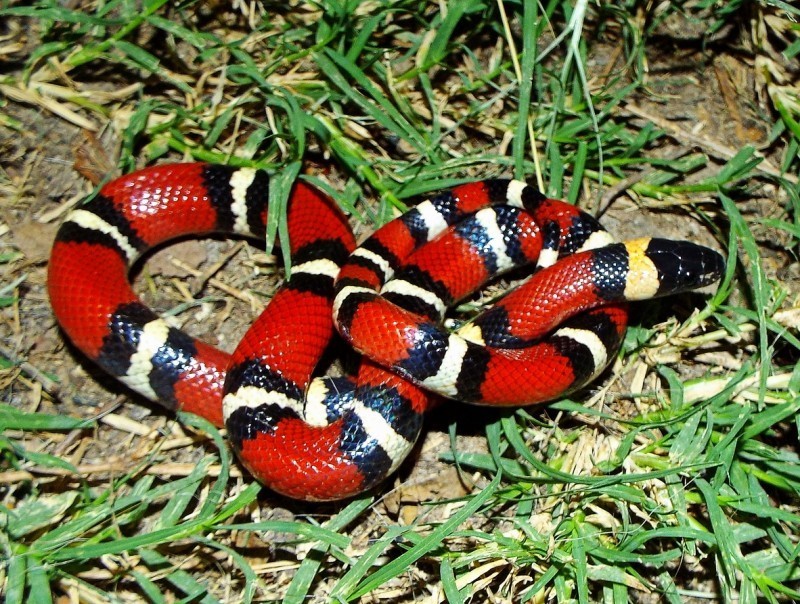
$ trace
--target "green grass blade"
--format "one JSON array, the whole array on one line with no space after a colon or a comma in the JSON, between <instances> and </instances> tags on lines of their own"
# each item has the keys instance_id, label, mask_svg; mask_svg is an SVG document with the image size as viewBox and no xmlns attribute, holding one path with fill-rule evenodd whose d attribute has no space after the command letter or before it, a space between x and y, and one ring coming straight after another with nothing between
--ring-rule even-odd
<instances>
[{"instance_id":1,"label":"green grass blade","mask_svg":"<svg viewBox=\"0 0 800 604\"><path fill-rule=\"evenodd\" d=\"M403 573L409 565L426 554L432 549L439 546L444 537L483 505L491 496L500 484L501 475L499 472L488 485L483 489L479 495L472 499L461 509L443 523L413 547L382 567L363 581L349 597L356 598L364 595L390 579Z\"/></svg>"}]
</instances>

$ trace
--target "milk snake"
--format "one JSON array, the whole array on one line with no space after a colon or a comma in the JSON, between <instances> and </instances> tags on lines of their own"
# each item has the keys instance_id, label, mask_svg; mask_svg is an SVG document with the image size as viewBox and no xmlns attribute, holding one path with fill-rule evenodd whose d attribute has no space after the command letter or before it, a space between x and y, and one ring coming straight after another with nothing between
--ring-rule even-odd
<instances>
[{"instance_id":1,"label":"milk snake","mask_svg":"<svg viewBox=\"0 0 800 604\"><path fill-rule=\"evenodd\" d=\"M72 211L58 231L50 259L48 285L54 314L71 341L95 363L135 391L171 409L187 410L226 427L234 448L251 474L274 490L297 499L326 500L345 498L374 486L395 470L414 444L434 392L445 397L485 405L525 405L554 399L584 386L607 366L619 347L627 322L627 302L693 289L716 281L724 268L721 255L697 244L652 238L617 244L592 216L516 180L490 180L463 185L421 203L374 233L358 248L346 219L330 199L301 181L294 186L287 210L291 275L231 355L184 334L145 306L131 289L128 274L133 263L152 247L180 236L220 232L264 240L269 180L263 171L194 163L150 167L109 182L93 200ZM533 262L539 269L521 286L454 332L441 326L445 310L475 291L496 274ZM363 357L356 378L311 376L336 329Z\"/></svg>"}]
</instances>

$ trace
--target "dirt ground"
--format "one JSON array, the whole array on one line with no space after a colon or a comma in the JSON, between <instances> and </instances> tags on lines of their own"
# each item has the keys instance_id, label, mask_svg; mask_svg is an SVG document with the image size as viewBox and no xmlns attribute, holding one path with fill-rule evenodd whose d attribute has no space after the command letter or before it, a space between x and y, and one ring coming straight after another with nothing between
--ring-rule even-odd
<instances>
[{"instance_id":1,"label":"dirt ground","mask_svg":"<svg viewBox=\"0 0 800 604\"><path fill-rule=\"evenodd\" d=\"M12 258L0 265L4 286L15 285L3 295L16 295L19 301L0 310L0 353L15 364L0 371L2 399L22 409L100 419L94 433L48 434L49 441L27 441L26 448L59 452L95 482L128 470L132 462L149 456L158 442L160 462L149 470L165 478L185 475L203 454L205 444L179 426L168 412L134 396L99 372L68 343L54 321L46 291L47 260L52 239L63 215L92 189L91 180L114 166L120 140L112 126L93 134L71 124L44 107L6 96L4 112L22 125L18 128L0 127L0 252ZM655 153L668 158L699 150L713 158L706 171L714 171L744 144L766 149L769 169L779 164L769 145L772 118L766 114L749 55L733 51L722 38L705 48L693 39L677 39L666 30L661 39L670 49L649 53L648 92L625 104L622 111L637 123L651 122L669 132L667 140ZM230 351L280 281L273 268L281 261L252 246L235 241L189 241L159 251L139 270L135 282L144 299L157 308L168 309L200 297L175 317L187 331ZM454 408L449 403L433 413L417 451L385 489L380 503L366 522L412 522L426 501L457 497L474 488L439 456L450 449L447 426L457 420L457 446L464 450L484 450L483 426L501 416L498 412L476 408ZM602 222L619 239L650 235L687 239L718 248L716 240L688 207L634 198L621 188L604 191ZM786 235L764 228L758 235L768 276L780 279L794 300L800 295L800 270L785 247ZM784 201L771 185L755 182L742 212L763 217L781 217ZM290 519L298 515L328 513L330 507L291 503L264 490L260 499L263 518ZM693 308L658 305L648 312L648 321L691 312ZM38 480L56 485L61 476L44 470ZM535 411L550 422L558 413L544 408ZM615 388L623 389L635 376L623 375ZM701 198L693 196L694 207L703 207ZM703 170L691 178L703 178Z\"/></svg>"}]
</instances>

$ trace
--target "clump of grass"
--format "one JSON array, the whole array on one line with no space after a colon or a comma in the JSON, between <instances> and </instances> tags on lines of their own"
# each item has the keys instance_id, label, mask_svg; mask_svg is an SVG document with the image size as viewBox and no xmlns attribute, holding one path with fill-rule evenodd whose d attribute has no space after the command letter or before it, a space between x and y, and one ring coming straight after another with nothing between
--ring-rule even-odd
<instances>
[{"instance_id":1,"label":"clump of grass","mask_svg":"<svg viewBox=\"0 0 800 604\"><path fill-rule=\"evenodd\" d=\"M27 411L17 395L54 377L14 350L3 350L3 386L14 404L0 408L3 460L2 552L6 602L50 602L64 593L91 602L145 601L357 600L368 595L412 601L421 593L454 602L488 599L490 593L514 601L635 599L650 593L672 602L693 596L749 601L798 599L798 456L791 446L798 433L797 294L763 262L771 243L754 232L781 233L789 255L796 254L800 126L794 61L800 49L795 8L784 4L671 2L647 9L636 3L494 3L475 0L435 4L417 1L323 2L267 11L258 3L216 7L161 1L0 3L0 16L7 20L3 54L17 62L0 79L6 109L26 104L91 133L111 129L119 141L118 167L126 171L161 158L187 158L270 168L275 172L269 241L286 229L282 209L295 178L308 179L372 227L417 197L482 175L534 176L546 192L603 212L622 195L643 206L692 215L728 252L728 271L717 293L692 313L632 328L612 373L596 390L547 407L559 420L526 409L487 425L488 454L454 451L447 457L461 469L485 476L482 488L458 502L436 502L411 525L393 524L376 515L372 497L312 511L299 521L263 521L257 486L235 481L225 445L213 429L187 417L181 421L212 436L211 451L184 477L167 483L147 470L162 454L158 451L105 482L62 460L47 436L99 428L83 421ZM660 51L648 43L671 18L710 24L696 42L720 44L719 32L743 30L739 10L750 9L754 30L740 39L751 48L756 79L771 120L767 146L736 148L648 112L639 102L650 84L649 58ZM0 255L9 285L1 289L0 306L9 316L29 313L31 300L19 294L28 268L18 249ZM747 204L769 186L780 203L762 220ZM282 535L281 546L239 547L243 535ZM281 562L291 578L276 585L264 560ZM0 125L18 131L27 126L9 114ZM305 173L303 166L325 162L333 172Z\"/></svg>"}]
</instances>

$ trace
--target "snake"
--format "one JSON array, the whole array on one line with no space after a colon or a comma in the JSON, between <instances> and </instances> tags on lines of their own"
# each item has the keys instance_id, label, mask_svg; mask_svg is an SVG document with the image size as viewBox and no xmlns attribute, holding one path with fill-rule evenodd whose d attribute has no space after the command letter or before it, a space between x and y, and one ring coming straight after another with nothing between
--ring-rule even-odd
<instances>
[{"instance_id":1,"label":"snake","mask_svg":"<svg viewBox=\"0 0 800 604\"><path fill-rule=\"evenodd\" d=\"M264 170L203 163L177 163L147 167L107 182L93 197L70 212L56 233L48 265L48 290L53 312L65 335L85 357L132 390L170 410L193 412L225 430L239 461L261 483L286 497L312 501L342 500L377 486L398 468L418 439L426 412L443 398L490 406L527 406L563 397L585 387L609 365L619 350L628 322L628 303L691 290L714 283L724 271L724 258L714 250L691 242L646 237L617 243L593 216L566 202L549 198L531 184L513 179L490 179L459 185L415 205L357 245L349 220L330 197L300 178L293 186L286 207L286 237L280 242L292 262L289 274L231 354L189 335L147 306L131 287L130 271L150 250L176 238L217 234L265 242L271 177ZM507 273L521 284L466 318L447 316L454 305L484 296L485 283ZM316 376L317 366L338 341L360 354L358 369Z\"/></svg>"}]
</instances>

